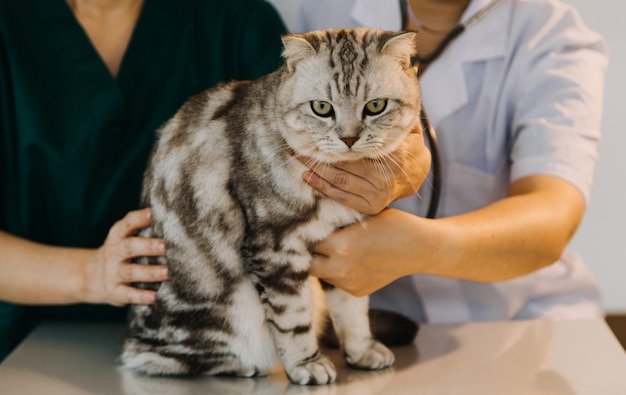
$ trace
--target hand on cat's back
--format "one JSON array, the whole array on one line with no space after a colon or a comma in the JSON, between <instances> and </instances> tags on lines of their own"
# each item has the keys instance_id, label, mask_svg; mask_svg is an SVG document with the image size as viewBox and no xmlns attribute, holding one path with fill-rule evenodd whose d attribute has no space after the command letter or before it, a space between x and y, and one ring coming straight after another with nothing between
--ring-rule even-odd
<instances>
[{"instance_id":1,"label":"hand on cat's back","mask_svg":"<svg viewBox=\"0 0 626 395\"><path fill-rule=\"evenodd\" d=\"M431 158L430 152L425 146L421 130L416 130L405 139L400 147L389 157L378 159L369 159L326 166L318 166L309 157L297 157L301 162L312 169L304 174L303 179L310 185L330 198L339 202L362 213L370 215L378 214L394 201L416 193L428 174Z\"/></svg>"},{"instance_id":2,"label":"hand on cat's back","mask_svg":"<svg viewBox=\"0 0 626 395\"><path fill-rule=\"evenodd\" d=\"M138 231L151 225L151 209L143 209L129 212L126 216L113 225L103 245L98 249L93 251L87 261L84 284L85 300L95 303L106 303L118 306L130 304L149 304L154 302L156 295L154 290L141 289L131 286L132 283L145 282L158 282L167 280L168 274L166 265L143 265L131 263L131 259L143 256L158 256L166 254L163 239L139 237L135 235Z\"/></svg>"}]
</instances>

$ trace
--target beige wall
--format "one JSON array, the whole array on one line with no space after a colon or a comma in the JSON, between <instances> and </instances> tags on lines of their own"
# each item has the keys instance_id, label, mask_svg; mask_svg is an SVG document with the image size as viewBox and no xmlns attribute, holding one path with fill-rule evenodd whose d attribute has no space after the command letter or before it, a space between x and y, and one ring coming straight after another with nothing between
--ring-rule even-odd
<instances>
[{"instance_id":1,"label":"beige wall","mask_svg":"<svg viewBox=\"0 0 626 395\"><path fill-rule=\"evenodd\" d=\"M573 242L573 246L581 252L588 265L597 276L603 292L607 311L614 313L626 313L626 23L623 18L626 14L626 0L565 0L577 8L588 26L604 35L610 49L610 63L607 80L603 121L603 137L599 147L600 156L595 175L595 184L586 216L580 229Z\"/></svg>"}]
</instances>

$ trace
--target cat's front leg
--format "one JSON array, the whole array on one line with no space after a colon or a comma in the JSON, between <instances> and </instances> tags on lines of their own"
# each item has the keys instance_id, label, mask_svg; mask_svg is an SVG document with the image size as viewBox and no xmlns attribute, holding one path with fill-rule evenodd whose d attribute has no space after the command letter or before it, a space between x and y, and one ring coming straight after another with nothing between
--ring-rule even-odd
<instances>
[{"instance_id":1,"label":"cat's front leg","mask_svg":"<svg viewBox=\"0 0 626 395\"><path fill-rule=\"evenodd\" d=\"M356 297L338 288L322 283L326 295L327 307L338 339L348 364L356 368L376 370L386 368L392 365L395 359L394 354L382 343L374 339L371 333L368 314L369 302L369 297Z\"/></svg>"},{"instance_id":2,"label":"cat's front leg","mask_svg":"<svg viewBox=\"0 0 626 395\"><path fill-rule=\"evenodd\" d=\"M264 307L267 319L286 374L293 383L304 385L316 385L333 383L336 378L336 370L332 362L320 353L313 323L313 301L308 276L308 271L295 271L291 267L285 266L274 270L271 275L253 276Z\"/></svg>"}]
</instances>

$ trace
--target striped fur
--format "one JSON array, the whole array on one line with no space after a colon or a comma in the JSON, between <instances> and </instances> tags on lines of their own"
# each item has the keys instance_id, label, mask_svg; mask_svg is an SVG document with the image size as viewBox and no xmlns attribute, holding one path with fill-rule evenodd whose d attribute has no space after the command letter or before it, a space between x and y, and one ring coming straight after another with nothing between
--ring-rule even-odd
<instances>
[{"instance_id":1,"label":"striped fur","mask_svg":"<svg viewBox=\"0 0 626 395\"><path fill-rule=\"evenodd\" d=\"M144 181L143 202L153 210L153 226L142 234L166 238L168 256L143 263L169 265L171 279L161 284L154 305L131 307L128 336L123 347L122 361L125 366L150 375L189 375L200 374L250 376L263 375L280 361L291 381L300 384L323 384L335 381L335 366L319 352L313 320L314 308L309 276L312 246L337 228L364 219L361 214L321 195L301 180L306 169L294 156L294 151L313 158L323 166L334 162L373 158L387 167L386 156L418 125L420 104L416 71L411 62L414 52L413 33L400 34L364 29L322 31L283 37L285 66L259 80L227 83L193 97L162 127ZM349 365L367 369L380 369L393 364L393 353L370 336L367 298L356 298L336 288L326 289L328 309ZM321 100L333 105L333 116L324 117L316 115L310 102ZM374 99L387 99L386 109L378 115L367 115L365 104Z\"/></svg>"}]
</instances>

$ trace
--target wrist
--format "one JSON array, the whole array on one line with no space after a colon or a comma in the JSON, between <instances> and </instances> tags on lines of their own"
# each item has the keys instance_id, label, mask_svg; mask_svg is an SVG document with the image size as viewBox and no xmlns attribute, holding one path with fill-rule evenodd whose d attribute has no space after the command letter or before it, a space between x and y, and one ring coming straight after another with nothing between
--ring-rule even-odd
<instances>
[{"instance_id":1,"label":"wrist","mask_svg":"<svg viewBox=\"0 0 626 395\"><path fill-rule=\"evenodd\" d=\"M430 225L431 220L422 218L401 210L393 208L388 208L375 217L384 218L381 222L384 225L376 233L386 235L385 240L387 244L386 251L393 253L389 255L389 262L393 264L394 270L398 278L418 273L426 273L430 264L429 259L423 259L432 255L426 252L431 249L432 243Z\"/></svg>"},{"instance_id":2,"label":"wrist","mask_svg":"<svg viewBox=\"0 0 626 395\"><path fill-rule=\"evenodd\" d=\"M77 256L77 274L76 287L70 297L74 298L79 303L100 303L96 295L94 284L96 283L95 279L98 278L98 271L96 255L98 254L98 250L94 249L77 249L75 252Z\"/></svg>"},{"instance_id":3,"label":"wrist","mask_svg":"<svg viewBox=\"0 0 626 395\"><path fill-rule=\"evenodd\" d=\"M400 210L390 209L395 212L391 215L398 216L391 221L397 229L396 237L398 244L397 250L404 254L399 260L405 263L400 269L404 275L411 275L417 273L448 277L453 275L454 270L453 266L458 260L461 241L458 236L463 234L457 230L455 224L441 219L432 219L420 217Z\"/></svg>"}]
</instances>

